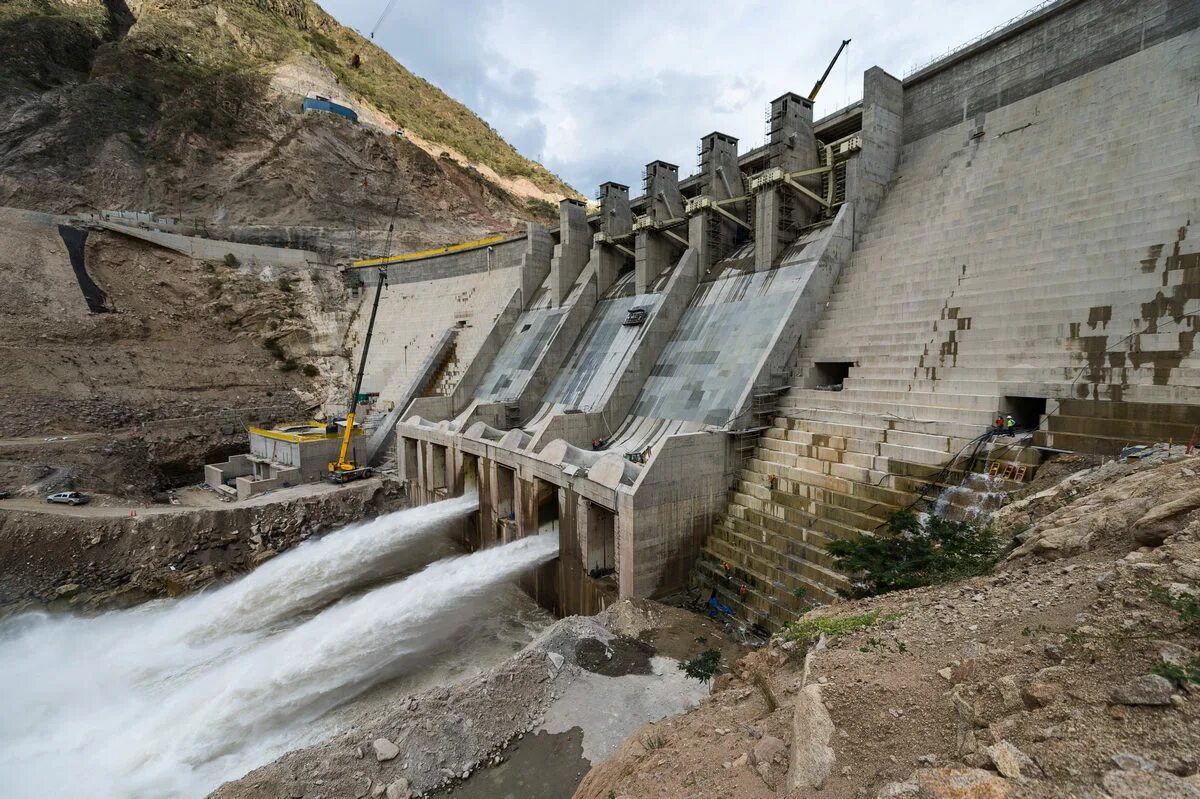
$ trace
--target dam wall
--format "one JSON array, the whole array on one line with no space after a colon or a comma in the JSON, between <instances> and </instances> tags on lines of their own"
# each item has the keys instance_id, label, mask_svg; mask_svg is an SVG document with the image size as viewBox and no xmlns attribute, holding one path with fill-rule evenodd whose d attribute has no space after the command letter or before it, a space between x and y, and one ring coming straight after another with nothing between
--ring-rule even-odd
<instances>
[{"instance_id":1,"label":"dam wall","mask_svg":"<svg viewBox=\"0 0 1200 799\"><path fill-rule=\"evenodd\" d=\"M992 110L1005 106L1096 70L1196 27L1200 22L1200 6L1190 0L1061 0L1046 4L972 44L917 70L904 78L904 144L908 144Z\"/></svg>"},{"instance_id":2,"label":"dam wall","mask_svg":"<svg viewBox=\"0 0 1200 799\"><path fill-rule=\"evenodd\" d=\"M863 233L813 333L798 347L796 382L734 485L731 503L707 543L700 567L742 615L775 627L816 601L831 601L847 579L833 569L824 543L878 529L892 510L918 503L931 485L954 484L953 471L969 468L956 456L988 429L997 414L1013 414L1032 447L1002 436L974 468L1028 480L1045 449L1113 455L1129 444L1189 440L1200 421L1200 364L1192 345L1200 297L1190 277L1200 259L1194 224L1200 216L1197 81L1200 33L1194 29L1100 68L904 145L895 182Z\"/></svg>"},{"instance_id":3,"label":"dam wall","mask_svg":"<svg viewBox=\"0 0 1200 799\"><path fill-rule=\"evenodd\" d=\"M715 131L700 142L697 172L682 179L673 163L648 163L639 198L613 182L600 187L601 210L580 227L578 213L549 235L566 266L524 273L468 370L475 374L450 393L415 400L396 426L396 457L415 503L431 502L478 487L481 507L462 535L473 548L556 529L562 554L528 587L557 613L592 612L616 597L661 596L688 587L714 588L739 617L772 629L848 587L825 548L829 541L876 531L900 507L926 508L933 494L974 471L988 471L999 489L1031 480L1047 451L1114 453L1128 444L1187 438L1200 426L1200 377L1191 342L1200 296L1195 290L1198 147L1197 5L1166 0L1063 0L1045 5L901 80L874 66L864 74L863 100L815 122L808 99L789 92L769 102L767 145L739 153L736 138ZM1013 414L1020 434L988 437L996 414Z\"/></svg>"}]
</instances>

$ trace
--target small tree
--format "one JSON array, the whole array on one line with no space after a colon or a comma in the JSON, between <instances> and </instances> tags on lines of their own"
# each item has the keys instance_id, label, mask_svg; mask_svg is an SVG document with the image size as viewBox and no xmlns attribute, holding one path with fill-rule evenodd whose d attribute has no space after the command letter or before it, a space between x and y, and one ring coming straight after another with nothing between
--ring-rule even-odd
<instances>
[{"instance_id":1,"label":"small tree","mask_svg":"<svg viewBox=\"0 0 1200 799\"><path fill-rule=\"evenodd\" d=\"M688 677L707 683L716 675L720 668L720 651L715 649L708 649L687 662L680 664L680 669L685 671Z\"/></svg>"},{"instance_id":2,"label":"small tree","mask_svg":"<svg viewBox=\"0 0 1200 799\"><path fill-rule=\"evenodd\" d=\"M908 509L890 514L885 532L863 536L855 540L835 540L827 546L836 568L852 576L852 590L843 593L855 598L871 596L896 590L918 587L979 574L991 568L998 558L999 544L989 525L975 521L954 521L938 516L928 516L924 522Z\"/></svg>"}]
</instances>

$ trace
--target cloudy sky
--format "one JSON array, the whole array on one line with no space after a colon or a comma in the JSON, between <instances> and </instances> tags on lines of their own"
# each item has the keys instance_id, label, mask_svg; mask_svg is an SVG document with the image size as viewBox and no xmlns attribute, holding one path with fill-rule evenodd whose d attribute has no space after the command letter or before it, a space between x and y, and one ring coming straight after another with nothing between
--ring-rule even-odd
<instances>
[{"instance_id":1,"label":"cloudy sky","mask_svg":"<svg viewBox=\"0 0 1200 799\"><path fill-rule=\"evenodd\" d=\"M715 129L738 137L743 151L763 142L764 114L769 100L789 90L806 95L843 38L853 39L817 98L817 118L861 97L862 71L875 64L902 78L910 69L1026 11L1035 0L810 0L806 2L739 2L700 0L642 3L620 0L589 3L540 0L395 0L374 39L406 67L435 84L483 117L523 154L539 160L589 197L601 181L612 180L639 187L642 165L657 158L680 164L681 176L694 172L699 137ZM319 0L341 22L368 36L387 0Z\"/></svg>"}]
</instances>

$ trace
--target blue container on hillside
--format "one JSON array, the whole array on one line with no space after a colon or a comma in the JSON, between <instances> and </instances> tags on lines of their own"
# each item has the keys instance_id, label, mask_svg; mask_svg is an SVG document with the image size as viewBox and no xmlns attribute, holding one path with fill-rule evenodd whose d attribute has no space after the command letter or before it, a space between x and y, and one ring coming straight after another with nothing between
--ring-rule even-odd
<instances>
[{"instance_id":1,"label":"blue container on hillside","mask_svg":"<svg viewBox=\"0 0 1200 799\"><path fill-rule=\"evenodd\" d=\"M315 111L323 111L336 114L357 123L358 119L357 113L352 109L344 105L331 101L329 98L318 95L309 95L303 102L302 109L304 112Z\"/></svg>"}]
</instances>

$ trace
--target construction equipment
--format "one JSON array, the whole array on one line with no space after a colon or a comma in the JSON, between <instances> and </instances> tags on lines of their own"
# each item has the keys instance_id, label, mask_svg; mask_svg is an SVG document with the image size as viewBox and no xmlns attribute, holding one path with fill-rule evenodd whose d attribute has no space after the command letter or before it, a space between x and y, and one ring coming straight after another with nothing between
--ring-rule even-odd
<instances>
[{"instance_id":1,"label":"construction equipment","mask_svg":"<svg viewBox=\"0 0 1200 799\"><path fill-rule=\"evenodd\" d=\"M357 406L372 336L382 290L386 282L387 268L380 265L377 283L354 386L350 395L343 436L338 459L328 464L331 481L338 483L344 483L372 476L369 464L356 464L348 457L351 437L353 432Z\"/></svg>"},{"instance_id":2,"label":"construction equipment","mask_svg":"<svg viewBox=\"0 0 1200 799\"><path fill-rule=\"evenodd\" d=\"M816 98L825 81L831 72L836 62L845 48L850 44L851 39L843 40L843 41L821 77L815 84L808 97L809 101L815 101Z\"/></svg>"}]
</instances>

